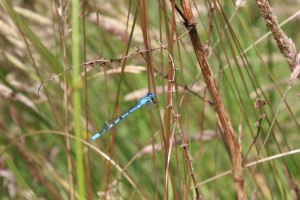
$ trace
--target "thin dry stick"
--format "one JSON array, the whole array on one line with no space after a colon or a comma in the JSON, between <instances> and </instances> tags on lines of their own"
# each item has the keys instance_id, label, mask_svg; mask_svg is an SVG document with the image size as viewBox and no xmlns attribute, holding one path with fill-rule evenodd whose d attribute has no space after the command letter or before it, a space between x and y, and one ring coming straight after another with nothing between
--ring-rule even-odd
<instances>
[{"instance_id":1,"label":"thin dry stick","mask_svg":"<svg viewBox=\"0 0 300 200\"><path fill-rule=\"evenodd\" d=\"M244 166L247 159L249 153L251 149L254 145L256 142L260 132L261 132L261 127L262 121L265 117L265 114L263 112L263 108L262 108L265 104L266 106L266 101L262 99L257 99L255 103L255 108L259 109L260 110L260 114L259 119L256 123L257 131L256 135L247 151L245 155L242 163L243 165Z\"/></svg>"},{"instance_id":2,"label":"thin dry stick","mask_svg":"<svg viewBox=\"0 0 300 200\"><path fill-rule=\"evenodd\" d=\"M196 195L195 199L199 200L198 199L200 198L199 192L193 170L192 163L192 157L189 155L188 146L182 133L178 122L178 118L180 117L180 114L175 114L174 110L173 109L173 98L171 98L170 103L167 107L170 109L171 109L174 120L174 128L172 132L172 135L169 149L168 156L167 166L168 166L169 166L169 162L172 144L173 144L173 139L176 127L177 127L181 137L182 145L180 146L184 147L184 158L187 162L189 173L193 182L195 189ZM169 81L171 84L171 91L167 91L171 93L171 97L175 91L175 87L176 69L174 64L174 60L172 56L169 51L168 51L166 46L165 46L159 41L157 37L156 38L157 40L163 49L167 52L169 59L169 61L172 66L172 77ZM168 174L168 172L166 172L166 176ZM168 171L168 167L167 167L167 171ZM166 178L166 180L168 180L167 177Z\"/></svg>"},{"instance_id":3,"label":"thin dry stick","mask_svg":"<svg viewBox=\"0 0 300 200\"><path fill-rule=\"evenodd\" d=\"M175 67L173 58L169 51L167 50L167 46L163 45L158 39L156 36L156 38L158 42L161 46L161 48L165 50L167 52L169 59L169 63L171 63L172 67L172 78L171 80L167 80L171 83L171 90L167 92L171 92L171 97L175 91L175 85L174 87L176 75L176 69ZM170 104L166 107L170 108L173 108L173 98L170 99Z\"/></svg>"},{"instance_id":4,"label":"thin dry stick","mask_svg":"<svg viewBox=\"0 0 300 200\"><path fill-rule=\"evenodd\" d=\"M271 123L270 127L264 141L258 154L258 159L260 159L262 155L262 153L269 138L271 134L272 128L273 128L277 117L279 112L279 108L280 108L286 96L288 91L290 88L291 81L289 81L288 86L287 86L283 95L277 107L277 109L275 113L274 118ZM253 177L255 171L258 163L257 161L257 165L256 163L251 171L250 176L251 177ZM250 179L249 179L246 185L246 189L250 184ZM246 195L245 193L244 196Z\"/></svg>"},{"instance_id":5,"label":"thin dry stick","mask_svg":"<svg viewBox=\"0 0 300 200\"><path fill-rule=\"evenodd\" d=\"M232 164L233 169L233 173L237 194L237 199L242 199L244 192L244 181L242 171L242 158L240 150L240 146L234 134L230 119L228 115L223 102L220 96L217 86L216 86L212 72L208 62L206 58L204 49L201 43L196 29L193 15L189 0L181 0L181 3L186 20L185 23L187 29L190 30L190 36L197 59L200 66L208 88L214 102L218 118L219 118L219 126L221 130L221 134L222 138L230 157Z\"/></svg>"},{"instance_id":6,"label":"thin dry stick","mask_svg":"<svg viewBox=\"0 0 300 200\"><path fill-rule=\"evenodd\" d=\"M192 162L192 156L190 156L189 151L188 143L187 143L185 138L180 127L179 123L178 122L178 117L179 119L180 115L175 115L174 119L175 121L175 126L176 124L178 131L179 136L180 134L181 139L181 143L182 143L180 147L183 149L183 153L185 161L186 161L190 177L191 177L194 187L196 195L195 199L198 200L200 199L200 195L199 188L200 188L197 184L197 183L194 172Z\"/></svg>"},{"instance_id":7,"label":"thin dry stick","mask_svg":"<svg viewBox=\"0 0 300 200\"><path fill-rule=\"evenodd\" d=\"M138 54L144 55L141 53L150 52L150 51L153 52L159 50L161 50L163 47L158 47L156 48L149 49L143 50L139 50L141 49L137 48L136 52L128 54L120 58L110 59L106 59L102 58L85 62L80 64L76 66L72 66L67 69L64 71L54 76L47 79L46 79L39 84L37 91L37 99L39 99L39 96L40 90L42 87L46 82L54 80L62 75L67 72L68 72L77 67L84 67L88 68L88 67L92 68L97 65L101 67L104 67L108 62L112 63L113 62L121 62L123 59L132 57ZM180 41L182 38L188 34L190 30L188 30L176 39L173 40L173 43ZM167 47L170 45L168 44L166 44L162 46Z\"/></svg>"},{"instance_id":8,"label":"thin dry stick","mask_svg":"<svg viewBox=\"0 0 300 200\"><path fill-rule=\"evenodd\" d=\"M169 60L169 64L171 65L171 71L172 69L171 75L170 79L168 85L168 87L170 90L166 92L170 93L170 98L169 103L167 107L168 110L169 108L171 112L174 116L173 103L173 94L175 90L174 87L175 89L174 83L175 85L176 69L174 64L174 60L171 54L168 50L167 47L162 44L157 37L155 37L158 42L162 48L164 50L167 52ZM175 127L173 127L172 136L171 134L170 142L167 142L166 145L169 145L167 149L168 149L166 166L165 179L165 197L163 198L167 199L168 182L169 166L171 154L173 140L175 133Z\"/></svg>"},{"instance_id":9,"label":"thin dry stick","mask_svg":"<svg viewBox=\"0 0 300 200\"><path fill-rule=\"evenodd\" d=\"M180 115L179 114L175 114L173 108L173 94L175 91L175 87L176 69L174 63L173 57L172 56L165 46L159 41L157 37L156 38L157 40L163 49L167 52L169 59L169 61L172 66L172 79L168 81L171 83L171 91L168 91L171 95L170 103L167 107L172 110L171 111L174 119L174 127L172 133L171 140L169 144L167 162L166 176L169 175L168 174L169 164L174 135L176 126L178 130L181 137L182 145L184 153L184 158L187 162L188 170L189 168L189 173L193 182L196 194L195 200L196 198L196 200L200 199L199 191L198 189L196 180L194 175L191 156L189 155L188 146L182 133L179 124L178 119ZM168 180L167 176L165 179L167 182Z\"/></svg>"},{"instance_id":10,"label":"thin dry stick","mask_svg":"<svg viewBox=\"0 0 300 200\"><path fill-rule=\"evenodd\" d=\"M244 170L247 168L249 168L268 161L274 160L278 158L286 157L287 156L296 154L300 154L300 149L295 149L297 150L293 150L272 156L266 158L260 159L256 161L249 163L245 165ZM199 188L200 187L207 184L217 180L223 177L232 173L232 170L230 170L225 172L224 172L215 176L205 180L199 183L198 184Z\"/></svg>"},{"instance_id":11,"label":"thin dry stick","mask_svg":"<svg viewBox=\"0 0 300 200\"><path fill-rule=\"evenodd\" d=\"M174 135L176 127L177 127L179 135L181 136L181 142L182 142L181 146L183 149L183 153L185 161L186 160L188 168L188 171L193 183L196 195L195 199L197 200L200 199L199 186L198 188L197 183L194 174L192 163L192 158L189 153L189 150L188 145L185 138L182 133L178 120L180 116L180 114L175 114L173 108L173 98L171 98L170 103L167 107L172 110L171 111L174 119L174 129L173 127L172 135L170 140L170 144L168 149L167 164L166 171L166 175L165 179L166 181L165 185L168 185L168 179L167 177L169 168L169 164L172 146L173 146ZM167 92L171 92L171 97L175 91L175 85L176 69L174 64L174 60L172 56L168 50L167 49L167 45L163 45L159 40L157 37L155 37L160 45L162 50L163 49L167 52L169 59L170 64L171 62L172 68L172 76L171 80L167 80L171 83L171 90ZM202 100L209 102L209 101L204 99L203 97L199 96ZM163 78L168 78L157 72L155 72L159 75L165 77ZM189 90L187 86L186 85L185 89L192 92L192 90ZM142 53L141 55L144 57Z\"/></svg>"}]
</instances>

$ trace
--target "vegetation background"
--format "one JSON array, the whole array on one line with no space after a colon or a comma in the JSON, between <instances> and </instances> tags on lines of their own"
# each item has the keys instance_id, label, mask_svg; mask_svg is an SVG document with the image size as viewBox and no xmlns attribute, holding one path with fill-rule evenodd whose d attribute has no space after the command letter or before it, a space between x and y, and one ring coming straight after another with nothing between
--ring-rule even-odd
<instances>
[{"instance_id":1,"label":"vegetation background","mask_svg":"<svg viewBox=\"0 0 300 200\"><path fill-rule=\"evenodd\" d=\"M195 185L192 181L193 174L202 199L234 199L236 192L234 180L231 173L231 162L221 136L213 104L194 52L190 38L180 15L173 9L169 1L105 1L101 0L81 1L0 0L0 41L1 45L0 62L0 105L1 109L0 120L0 199L195 199ZM300 109L299 102L300 80L293 81L288 87L291 72L270 33L255 1L191 1L197 29L222 98L228 113L246 165L257 161L261 163L244 168L245 199L300 199L299 158ZM283 31L299 46L300 0L270 1L270 3ZM150 110L145 106L129 116L94 142L89 142L89 137L103 128L103 124L129 108L149 91L155 93L157 103ZM257 98L265 100L266 105L255 109ZM151 60L146 56L150 51ZM181 8L180 1L175 2Z\"/></svg>"}]
</instances>

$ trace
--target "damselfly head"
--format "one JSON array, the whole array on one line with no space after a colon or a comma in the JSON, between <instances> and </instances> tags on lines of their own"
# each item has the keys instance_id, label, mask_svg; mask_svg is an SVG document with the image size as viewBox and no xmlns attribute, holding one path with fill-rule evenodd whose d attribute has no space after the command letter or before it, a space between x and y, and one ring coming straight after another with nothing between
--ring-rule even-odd
<instances>
[{"instance_id":1,"label":"damselfly head","mask_svg":"<svg viewBox=\"0 0 300 200\"><path fill-rule=\"evenodd\" d=\"M155 99L153 98L155 97L153 93L148 92L146 96L150 97L154 104L155 103L156 103Z\"/></svg>"},{"instance_id":2,"label":"damselfly head","mask_svg":"<svg viewBox=\"0 0 300 200\"><path fill-rule=\"evenodd\" d=\"M154 94L149 92L148 92L146 96L150 97L152 100L154 98Z\"/></svg>"}]
</instances>

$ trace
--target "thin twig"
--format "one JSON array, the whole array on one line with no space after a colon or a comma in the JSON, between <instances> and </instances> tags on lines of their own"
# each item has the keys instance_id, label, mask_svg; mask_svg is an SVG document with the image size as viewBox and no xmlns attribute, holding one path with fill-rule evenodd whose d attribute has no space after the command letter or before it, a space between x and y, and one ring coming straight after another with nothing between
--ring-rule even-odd
<instances>
[{"instance_id":1,"label":"thin twig","mask_svg":"<svg viewBox=\"0 0 300 200\"><path fill-rule=\"evenodd\" d=\"M39 84L37 91L37 98L38 100L40 95L39 95L41 87L46 83L46 82L51 81L59 77L65 73L70 71L75 68L80 67L84 67L88 68L88 67L92 68L97 65L101 66L99 67L103 67L107 64L105 63L120 62L126 58L130 58L138 54L141 54L147 52L153 52L159 50L160 50L163 48L161 45L160 47L149 49L142 50L138 49L134 52L126 55L120 58L110 59L106 59L102 58L85 62L75 66L72 66L68 68L64 71L53 77L46 79ZM176 39L173 40L173 43L175 43L179 41L185 36L189 33L190 30L188 30ZM167 47L169 46L169 44L165 44L164 47Z\"/></svg>"},{"instance_id":2,"label":"thin twig","mask_svg":"<svg viewBox=\"0 0 300 200\"><path fill-rule=\"evenodd\" d=\"M255 137L251 143L250 147L248 148L247 153L246 153L242 162L243 167L245 164L245 160L246 162L249 153L251 149L254 145L256 142L260 132L261 132L261 125L262 121L265 117L265 113L264 115L262 107L265 105L266 105L266 101L262 99L257 99L255 103L255 108L259 108L260 109L260 113L259 120L256 122L257 132Z\"/></svg>"},{"instance_id":3,"label":"thin twig","mask_svg":"<svg viewBox=\"0 0 300 200\"><path fill-rule=\"evenodd\" d=\"M161 48L167 52L169 60L169 64L171 65L171 69L170 70L172 71L170 76L169 78L169 73L167 77L168 79L168 90L170 90L166 92L170 93L168 95L168 104L167 109L168 109L172 112L170 113L174 113L173 102L173 94L175 90L172 89L175 88L174 83L175 83L176 71L174 63L174 60L171 54L168 50L167 47L162 44L157 37L155 37L159 44L160 44ZM169 166L171 154L173 140L175 133L175 131L176 129L174 125L170 141L171 142L167 141L166 144L167 148L167 159L165 175L165 191L169 190L168 189L168 183L169 177L168 179L169 170ZM165 192L165 198L167 198L167 192ZM168 136L167 139L169 139Z\"/></svg>"},{"instance_id":4,"label":"thin twig","mask_svg":"<svg viewBox=\"0 0 300 200\"><path fill-rule=\"evenodd\" d=\"M172 56L165 46L156 38L159 43L163 49L167 52L169 59L169 61L172 66L172 75L170 80L169 81L171 85L171 91L168 91L171 95L170 101L168 106L166 107L170 109L173 116L174 121L174 125L171 138L170 141L168 149L167 163L166 176L165 181L166 179L166 186L167 184L168 178L167 178L169 166L170 159L171 155L170 156L174 137L174 134L177 128L179 134L181 138L181 143L182 141L181 147L183 148L184 158L186 160L188 168L188 171L193 183L195 190L196 195L195 199L198 200L200 199L199 186L198 188L197 183L194 174L192 163L192 158L189 153L188 149L188 145L182 132L179 124L179 120L180 114L175 114L173 107L173 97L172 97L175 90L175 86L176 70L174 63L174 60Z\"/></svg>"},{"instance_id":5,"label":"thin twig","mask_svg":"<svg viewBox=\"0 0 300 200\"><path fill-rule=\"evenodd\" d=\"M190 177L191 177L194 186L195 192L196 194L195 199L198 200L200 199L200 195L199 188L200 188L197 184L197 182L194 173L192 162L192 156L190 156L189 151L189 146L183 134L178 122L179 115L176 115L175 118L175 125L177 126L178 134L180 135L181 139L181 143L182 143L180 147L183 149L184 158L188 167Z\"/></svg>"}]
</instances>

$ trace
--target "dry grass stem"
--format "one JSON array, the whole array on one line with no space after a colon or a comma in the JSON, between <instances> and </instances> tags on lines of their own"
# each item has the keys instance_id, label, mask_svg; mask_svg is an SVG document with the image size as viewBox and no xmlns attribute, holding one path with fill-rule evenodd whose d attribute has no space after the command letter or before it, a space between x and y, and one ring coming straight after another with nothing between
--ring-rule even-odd
<instances>
[{"instance_id":1,"label":"dry grass stem","mask_svg":"<svg viewBox=\"0 0 300 200\"><path fill-rule=\"evenodd\" d=\"M123 59L128 58L130 58L140 54L143 55L143 53L152 52L163 49L163 48L167 48L170 44L166 44L159 47L155 48L140 50L138 47L137 50L135 52L128 54L119 58L109 59L101 58L93 60L87 61L76 66L72 66L68 68L64 71L52 77L46 79L41 82L38 87L37 92L37 97L36 99L38 100L40 96L40 91L42 87L46 82L54 80L59 77L68 72L78 67L93 68L94 66L105 67L105 66L108 62L113 63L111 62L116 62L120 63ZM173 40L173 43L175 43L179 41L190 32L188 30L176 39Z\"/></svg>"},{"instance_id":2,"label":"dry grass stem","mask_svg":"<svg viewBox=\"0 0 300 200\"><path fill-rule=\"evenodd\" d=\"M241 149L233 130L232 124L226 109L224 105L223 101L220 96L219 91L216 85L212 71L210 65L207 60L205 52L200 40L199 35L195 26L196 26L194 18L189 0L181 0L181 3L185 17L188 21L184 23L187 29L190 30L190 38L193 45L194 50L203 75L205 79L207 86L214 102L217 118L218 124L220 128L222 138L227 150L231 160L233 171L233 178L234 178L237 195L237 199L247 199L244 197L245 191L244 184L244 180L242 170L242 157L240 149Z\"/></svg>"},{"instance_id":3,"label":"dry grass stem","mask_svg":"<svg viewBox=\"0 0 300 200\"><path fill-rule=\"evenodd\" d=\"M172 147L174 142L174 134L177 127L178 134L180 135L182 143L180 147L182 147L183 151L184 158L188 167L188 172L191 179L193 183L195 191L195 199L198 200L200 199L200 195L199 188L197 185L197 183L194 172L192 162L192 157L189 152L188 144L183 134L179 124L179 120L180 114L174 112L173 107L173 95L175 91L175 90L176 68L174 64L174 60L171 54L168 50L167 47L162 44L156 36L156 38L161 47L167 52L169 59L169 64L171 65L172 69L170 80L168 80L169 88L168 92L170 93L171 97L168 105L167 108L171 110L175 124L172 133L168 149L168 153L167 160L168 158L167 165L167 170L165 179L168 181L168 176L167 178L168 173L171 154Z\"/></svg>"}]
</instances>

